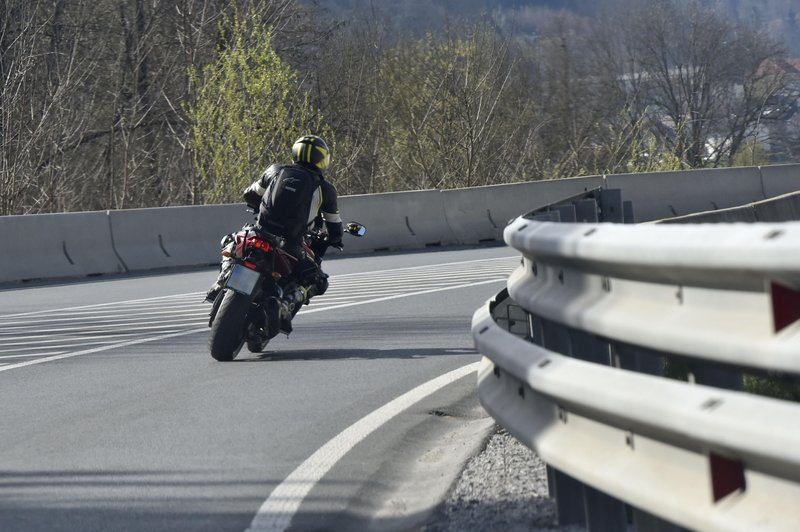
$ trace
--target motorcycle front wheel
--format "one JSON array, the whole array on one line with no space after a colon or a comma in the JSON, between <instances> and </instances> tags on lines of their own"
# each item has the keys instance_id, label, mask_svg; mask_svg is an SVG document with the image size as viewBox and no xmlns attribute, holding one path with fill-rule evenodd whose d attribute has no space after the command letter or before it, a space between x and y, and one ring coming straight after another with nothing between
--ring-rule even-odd
<instances>
[{"instance_id":1,"label":"motorcycle front wheel","mask_svg":"<svg viewBox=\"0 0 800 532\"><path fill-rule=\"evenodd\" d=\"M250 298L232 290L226 290L222 301L211 325L211 330L209 336L209 348L212 358L218 361L230 361L235 358L245 341L246 323L246 318L250 305Z\"/></svg>"}]
</instances>

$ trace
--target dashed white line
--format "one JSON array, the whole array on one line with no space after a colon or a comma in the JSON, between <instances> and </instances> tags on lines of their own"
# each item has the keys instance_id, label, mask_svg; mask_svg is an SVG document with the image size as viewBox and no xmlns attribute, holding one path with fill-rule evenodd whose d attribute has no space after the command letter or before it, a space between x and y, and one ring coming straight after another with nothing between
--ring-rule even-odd
<instances>
[{"instance_id":1,"label":"dashed white line","mask_svg":"<svg viewBox=\"0 0 800 532\"><path fill-rule=\"evenodd\" d=\"M0 341L0 353L18 357L39 356L36 360L4 365L0 372L62 359L207 331L207 327L176 330L201 323L199 318L207 316L207 310L196 310L201 305L199 292L59 309L55 309L0 316L0 326L16 322L17 318L36 316L53 316L53 321L74 319L67 316L56 316L65 312L93 314L107 308L106 314L91 318L79 327L67 328L62 324L53 323L54 328L42 329L40 324L36 327L8 327L0 337L10 340L19 340L32 330L48 335L64 335L63 341L69 341L70 345L63 345L44 336L31 340L28 346L4 345ZM336 279L344 277L345 285L331 291L334 296L327 301L323 295L316 303L315 308L302 310L300 314L308 314L464 288L505 281L505 277L496 279L497 268L487 269L484 273L471 271L469 275L453 275L453 271L462 273L460 266L480 264L479 270L502 261L504 266L516 257L498 258L409 267L373 272L337 275ZM357 286L364 287L364 275L401 275L416 274L420 280L409 292L408 281L401 278L395 280L395 292L385 296L386 291L380 289L346 297L338 291L347 292L348 277L360 276ZM160 321L147 321L147 317L137 317L130 321L126 321L125 315L113 316L119 313L132 310L137 314L148 311L148 305L155 313L174 305L179 301L193 302L178 316L166 320L166 316L152 317ZM133 339L123 339L119 335L104 342L98 336L88 341L79 335L93 334L102 335L106 330L123 326L129 324L124 334L130 336L150 333L156 336ZM448 277L459 284L428 289L425 280L431 275L443 275L442 268L452 268ZM74 352L60 352L71 346L82 348ZM50 350L46 353L34 353L41 350ZM54 353L53 349L61 350Z\"/></svg>"},{"instance_id":2,"label":"dashed white line","mask_svg":"<svg viewBox=\"0 0 800 532\"><path fill-rule=\"evenodd\" d=\"M34 353L11 355L0 355L0 359L25 358L46 356L50 356L57 355L64 353L64 351L55 351L57 352L38 353Z\"/></svg>"},{"instance_id":3,"label":"dashed white line","mask_svg":"<svg viewBox=\"0 0 800 532\"><path fill-rule=\"evenodd\" d=\"M206 327L184 331L152 337L143 338L85 350L81 351L46 357L20 363L12 364L0 368L0 372L26 367L58 360L62 360L75 357L104 351L117 348L130 346L193 334L201 332L207 331Z\"/></svg>"}]
</instances>

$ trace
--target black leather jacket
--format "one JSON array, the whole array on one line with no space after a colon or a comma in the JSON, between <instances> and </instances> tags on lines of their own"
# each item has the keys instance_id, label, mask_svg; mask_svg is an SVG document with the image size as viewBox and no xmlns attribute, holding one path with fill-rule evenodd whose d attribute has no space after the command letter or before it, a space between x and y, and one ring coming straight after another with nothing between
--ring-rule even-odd
<instances>
[{"instance_id":1,"label":"black leather jacket","mask_svg":"<svg viewBox=\"0 0 800 532\"><path fill-rule=\"evenodd\" d=\"M333 184L325 180L323 176L315 167L297 164L290 165L274 164L266 169L261 176L244 191L244 198L248 205L254 208L259 208L259 225L266 228L270 227L272 221L269 212L263 208L264 193L269 189L271 182L277 178L282 172L292 174L307 174L311 173L318 178L318 185L310 191L310 197L301 209L309 211L305 213L296 213L306 222L305 229L310 228L316 218L321 216L325 223L331 245L340 245L343 233L342 222L339 212L337 190ZM299 235L286 234L279 231L273 231L291 239L296 239Z\"/></svg>"}]
</instances>

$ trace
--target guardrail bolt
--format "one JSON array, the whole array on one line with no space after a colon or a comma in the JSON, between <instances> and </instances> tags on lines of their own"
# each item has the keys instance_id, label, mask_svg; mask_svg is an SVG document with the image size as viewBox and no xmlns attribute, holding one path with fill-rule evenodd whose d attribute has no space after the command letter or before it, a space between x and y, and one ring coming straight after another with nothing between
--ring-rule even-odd
<instances>
[{"instance_id":1,"label":"guardrail bolt","mask_svg":"<svg viewBox=\"0 0 800 532\"><path fill-rule=\"evenodd\" d=\"M564 407L559 406L558 409L558 419L564 423L567 423L568 419L568 415L566 409L562 408Z\"/></svg>"},{"instance_id":2,"label":"guardrail bolt","mask_svg":"<svg viewBox=\"0 0 800 532\"><path fill-rule=\"evenodd\" d=\"M701 405L701 409L706 410L712 410L722 404L723 400L718 398L710 398Z\"/></svg>"},{"instance_id":3,"label":"guardrail bolt","mask_svg":"<svg viewBox=\"0 0 800 532\"><path fill-rule=\"evenodd\" d=\"M625 437L625 441L627 446L628 446L632 449L634 449L634 436L632 432L628 432Z\"/></svg>"}]
</instances>

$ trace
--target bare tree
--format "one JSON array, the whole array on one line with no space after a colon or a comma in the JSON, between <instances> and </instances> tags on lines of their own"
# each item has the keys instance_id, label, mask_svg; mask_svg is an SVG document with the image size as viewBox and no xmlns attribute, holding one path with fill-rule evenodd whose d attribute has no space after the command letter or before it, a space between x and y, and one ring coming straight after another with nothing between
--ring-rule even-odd
<instances>
[{"instance_id":1,"label":"bare tree","mask_svg":"<svg viewBox=\"0 0 800 532\"><path fill-rule=\"evenodd\" d=\"M48 2L5 2L2 7L5 15L2 33L2 129L2 188L0 204L4 213L46 212L70 209L77 198L70 186L76 179L68 148L78 142L84 130L86 118L82 110L81 100L85 90L91 86L96 66L91 53L85 53L89 47L74 20L86 14L89 2L74 2L68 7L63 0L52 0Z\"/></svg>"},{"instance_id":2,"label":"bare tree","mask_svg":"<svg viewBox=\"0 0 800 532\"><path fill-rule=\"evenodd\" d=\"M341 193L354 194L375 192L381 189L384 179L378 160L378 154L381 148L381 139L385 137L385 120L380 110L386 107L387 95L382 89L380 78L381 66L386 59L389 47L387 43L389 22L374 10L338 27L334 33L330 34L310 75L313 84L312 93L321 111L335 133L331 143L335 162L330 171Z\"/></svg>"},{"instance_id":3,"label":"bare tree","mask_svg":"<svg viewBox=\"0 0 800 532\"><path fill-rule=\"evenodd\" d=\"M649 116L649 128L668 152L679 155L690 167L718 166L727 162L748 137L752 137L768 98L787 89L787 78L778 71L764 66L781 61L783 53L782 47L762 32L745 24L739 24L697 0L659 0L646 4L633 2L619 15L599 26L606 28L596 36L595 58L599 67L598 72L610 84L616 84L618 100L625 100L633 122L643 115Z\"/></svg>"},{"instance_id":4,"label":"bare tree","mask_svg":"<svg viewBox=\"0 0 800 532\"><path fill-rule=\"evenodd\" d=\"M526 156L532 137L526 133L535 124L525 119L530 107L526 93L511 89L520 78L516 59L509 49L509 44L486 25L476 25L465 34L450 32L439 38L432 36L394 47L381 68L382 91L387 95L386 106L379 110L387 124L386 134L379 160L385 172L397 181L388 183L390 188L438 188L466 187L501 182L508 179L509 169Z\"/></svg>"}]
</instances>

